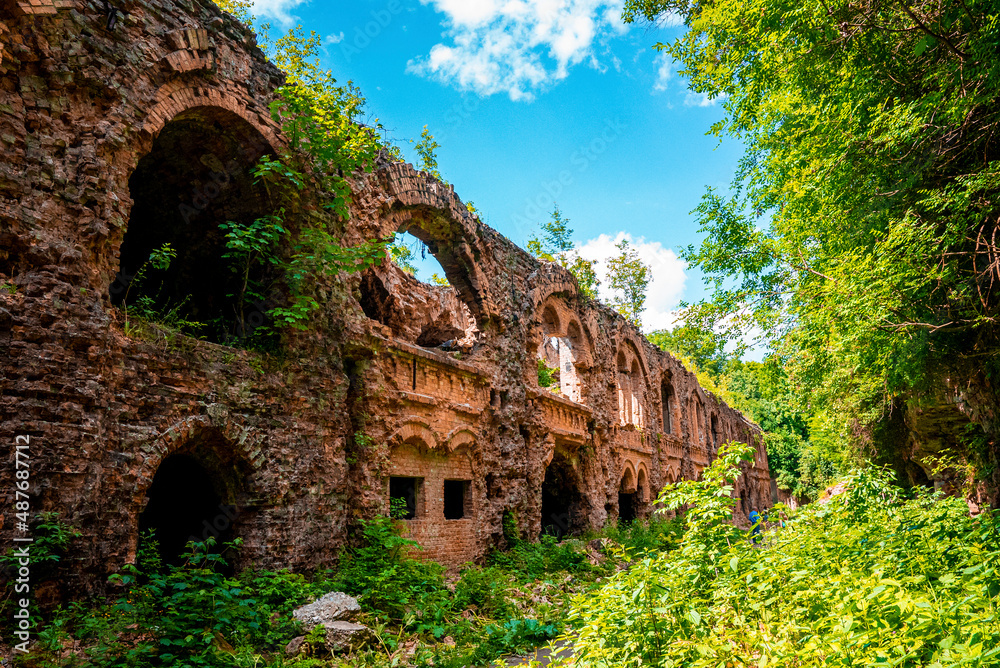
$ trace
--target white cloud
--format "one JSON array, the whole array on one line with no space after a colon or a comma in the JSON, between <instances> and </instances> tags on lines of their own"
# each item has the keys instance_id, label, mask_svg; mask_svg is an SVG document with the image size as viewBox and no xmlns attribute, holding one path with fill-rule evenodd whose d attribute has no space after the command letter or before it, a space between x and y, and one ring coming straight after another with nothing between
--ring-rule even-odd
<instances>
[{"instance_id":1,"label":"white cloud","mask_svg":"<svg viewBox=\"0 0 1000 668\"><path fill-rule=\"evenodd\" d=\"M654 91L667 91L668 81L672 78L673 72L672 60L668 52L662 51L655 56L654 60L654 64L657 68L656 79L654 85Z\"/></svg>"},{"instance_id":2,"label":"white cloud","mask_svg":"<svg viewBox=\"0 0 1000 668\"><path fill-rule=\"evenodd\" d=\"M614 238L604 233L578 247L579 254L587 260L598 260L596 269L601 282L599 293L602 300L609 301L612 295L607 278L607 260L620 253L615 247L623 238L636 250L641 260L651 268L652 279L647 288L647 299L642 319L644 332L672 328L676 321L676 311L685 288L687 263L676 255L673 250L664 247L659 241L647 241L644 237L634 238L626 232L618 232Z\"/></svg>"},{"instance_id":3,"label":"white cloud","mask_svg":"<svg viewBox=\"0 0 1000 668\"><path fill-rule=\"evenodd\" d=\"M450 43L436 43L427 55L409 62L408 71L433 78L485 96L505 92L514 100L532 100L536 92L565 78L572 67L587 59L594 65L593 43L604 33L622 33L627 29L621 22L622 0L420 0L445 15L446 35Z\"/></svg>"},{"instance_id":4,"label":"white cloud","mask_svg":"<svg viewBox=\"0 0 1000 668\"><path fill-rule=\"evenodd\" d=\"M684 106L689 106L706 107L713 106L725 99L726 95L722 94L714 98L709 98L706 93L693 92L689 91L686 95L684 101Z\"/></svg>"},{"instance_id":5,"label":"white cloud","mask_svg":"<svg viewBox=\"0 0 1000 668\"><path fill-rule=\"evenodd\" d=\"M296 24L299 18L291 12L294 8L306 2L306 0L254 0L252 13L259 19L271 19L275 21L285 28L289 28Z\"/></svg>"},{"instance_id":6,"label":"white cloud","mask_svg":"<svg viewBox=\"0 0 1000 668\"><path fill-rule=\"evenodd\" d=\"M345 33L342 31L337 35L331 34L327 36L324 41L324 44L337 44L343 41L345 37Z\"/></svg>"}]
</instances>

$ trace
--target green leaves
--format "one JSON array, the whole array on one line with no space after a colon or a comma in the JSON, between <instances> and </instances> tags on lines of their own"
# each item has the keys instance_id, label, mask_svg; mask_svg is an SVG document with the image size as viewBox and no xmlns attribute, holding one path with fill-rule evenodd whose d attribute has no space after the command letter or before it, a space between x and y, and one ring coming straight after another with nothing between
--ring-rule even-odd
<instances>
[{"instance_id":1,"label":"green leaves","mask_svg":"<svg viewBox=\"0 0 1000 668\"><path fill-rule=\"evenodd\" d=\"M648 284L652 279L650 267L641 261L637 252L629 245L628 240L623 238L616 246L620 254L608 259L608 278L611 289L615 291L611 304L613 308L637 327L641 327L641 316L644 309Z\"/></svg>"},{"instance_id":2,"label":"green leaves","mask_svg":"<svg viewBox=\"0 0 1000 668\"><path fill-rule=\"evenodd\" d=\"M700 246L687 248L683 257L704 273L713 297L686 309L686 321L710 330L718 326L736 340L754 327L782 355L799 390L819 419L842 435L848 424L860 423L864 432L887 416L893 398L945 392L947 381L957 386L984 384L997 363L983 352L997 347L1000 273L991 260L1000 249L995 234L1000 207L993 129L1000 118L1000 56L995 3L984 0L961 3L851 3L844 0L766 0L702 2L683 0L628 0L625 20L654 19L672 11L689 29L663 49L679 61L695 92L724 97L725 119L712 130L738 139L747 147L729 194L708 190L697 212L705 238ZM993 411L993 403L970 411Z\"/></svg>"},{"instance_id":3,"label":"green leaves","mask_svg":"<svg viewBox=\"0 0 1000 668\"><path fill-rule=\"evenodd\" d=\"M919 666L995 665L1000 634L994 590L1000 558L995 542L1000 519L994 512L970 519L965 501L927 493L905 500L887 472L876 469L857 471L843 483L847 489L824 505L806 506L781 529L772 526L761 544L750 543L735 527L725 526L725 513L713 508L735 462L707 469L704 482L673 485L663 495L670 503L689 502L688 529L680 551L636 561L630 571L620 573L576 609L581 628L574 664L583 668L612 665L701 666L749 665L806 668L871 665Z\"/></svg>"}]
</instances>

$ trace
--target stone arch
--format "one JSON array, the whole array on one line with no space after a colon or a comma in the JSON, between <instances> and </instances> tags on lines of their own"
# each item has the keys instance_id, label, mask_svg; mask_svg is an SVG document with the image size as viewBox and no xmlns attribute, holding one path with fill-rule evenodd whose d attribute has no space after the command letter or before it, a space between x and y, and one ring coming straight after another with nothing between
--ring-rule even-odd
<instances>
[{"instance_id":1,"label":"stone arch","mask_svg":"<svg viewBox=\"0 0 1000 668\"><path fill-rule=\"evenodd\" d=\"M271 118L265 107L253 112L248 109L246 103L248 97L245 93L218 89L205 83L190 83L177 79L162 85L156 92L153 105L146 114L142 130L149 142L159 134L169 121L186 111L200 107L212 107L226 110L240 117L260 134L273 150L284 143L279 136L279 128ZM150 149L146 146L144 152Z\"/></svg>"},{"instance_id":2,"label":"stone arch","mask_svg":"<svg viewBox=\"0 0 1000 668\"><path fill-rule=\"evenodd\" d=\"M644 463L640 462L637 468L637 482L636 482L638 498L643 504L648 503L650 500L649 477Z\"/></svg>"},{"instance_id":3,"label":"stone arch","mask_svg":"<svg viewBox=\"0 0 1000 668\"><path fill-rule=\"evenodd\" d=\"M558 336L562 331L558 313L552 304L547 304L542 312L542 321L543 333L548 336Z\"/></svg>"},{"instance_id":4,"label":"stone arch","mask_svg":"<svg viewBox=\"0 0 1000 668\"><path fill-rule=\"evenodd\" d=\"M621 425L631 424L641 429L645 426L645 412L647 377L643 362L636 347L629 337L619 345L616 358L617 378L619 397L619 420Z\"/></svg>"},{"instance_id":5,"label":"stone arch","mask_svg":"<svg viewBox=\"0 0 1000 668\"><path fill-rule=\"evenodd\" d=\"M635 468L631 462L626 461L623 470L619 485L618 496L618 512L619 520L623 522L632 522L638 517L640 509L640 504L637 491L637 477L635 473Z\"/></svg>"},{"instance_id":6,"label":"stone arch","mask_svg":"<svg viewBox=\"0 0 1000 668\"><path fill-rule=\"evenodd\" d=\"M539 324L533 335L528 337L529 352L534 353L533 347L537 346L537 355L548 367L556 370L553 375L557 376L561 394L578 403L583 403L586 392L584 370L590 367L591 359L591 349L588 330L582 325L579 318L561 299L558 295L551 294L538 306Z\"/></svg>"},{"instance_id":7,"label":"stone arch","mask_svg":"<svg viewBox=\"0 0 1000 668\"><path fill-rule=\"evenodd\" d=\"M632 424L641 429L645 426L645 384L638 360L633 358L630 370L630 384L632 395L631 399L632 415Z\"/></svg>"},{"instance_id":8,"label":"stone arch","mask_svg":"<svg viewBox=\"0 0 1000 668\"><path fill-rule=\"evenodd\" d=\"M624 426L628 424L631 416L631 398L632 396L630 371L627 358L624 351L619 349L616 359L616 376L618 396L619 416L619 423Z\"/></svg>"},{"instance_id":9,"label":"stone arch","mask_svg":"<svg viewBox=\"0 0 1000 668\"><path fill-rule=\"evenodd\" d=\"M141 530L155 529L164 561L176 563L188 540L205 540L210 536L222 542L238 535L246 521L245 506L253 490L249 481L262 464L258 450L258 460L252 456L256 439L248 438L248 432L231 423L227 417L198 416L183 420L159 435L148 447L149 454L141 464L132 501L135 524L130 534L128 547L129 561L135 557Z\"/></svg>"},{"instance_id":10,"label":"stone arch","mask_svg":"<svg viewBox=\"0 0 1000 668\"><path fill-rule=\"evenodd\" d=\"M691 443L695 445L702 445L704 442L704 430L702 425L703 413L703 406L697 394L693 394L691 400L690 421Z\"/></svg>"},{"instance_id":11,"label":"stone arch","mask_svg":"<svg viewBox=\"0 0 1000 668\"><path fill-rule=\"evenodd\" d=\"M405 163L394 162L380 169L378 173L387 190L389 212L382 219L380 234L408 233L421 241L440 264L448 281L457 292L459 298L468 308L480 331L486 330L498 318L490 278L486 271L494 268L485 266L481 259L494 254L484 246L484 227L455 194L453 188Z\"/></svg>"},{"instance_id":12,"label":"stone arch","mask_svg":"<svg viewBox=\"0 0 1000 668\"><path fill-rule=\"evenodd\" d=\"M410 420L403 425L390 437L390 442L394 444L407 444L421 447L427 450L434 450L438 449L438 440L434 432L425 421Z\"/></svg>"},{"instance_id":13,"label":"stone arch","mask_svg":"<svg viewBox=\"0 0 1000 668\"><path fill-rule=\"evenodd\" d=\"M578 533L587 527L586 502L583 479L578 467L569 454L557 447L553 450L551 460L546 463L541 489L541 506L540 529L542 534L555 535L558 539L569 534Z\"/></svg>"},{"instance_id":14,"label":"stone arch","mask_svg":"<svg viewBox=\"0 0 1000 668\"><path fill-rule=\"evenodd\" d=\"M670 375L665 375L661 383L662 432L675 437L680 435L682 417L680 407Z\"/></svg>"},{"instance_id":15,"label":"stone arch","mask_svg":"<svg viewBox=\"0 0 1000 668\"><path fill-rule=\"evenodd\" d=\"M723 435L720 429L720 424L718 414L713 412L710 419L710 426L712 446L713 450L717 450L721 444Z\"/></svg>"},{"instance_id":16,"label":"stone arch","mask_svg":"<svg viewBox=\"0 0 1000 668\"><path fill-rule=\"evenodd\" d=\"M635 470L635 466L629 461L625 461L620 479L620 489L625 492L630 493L634 493L637 488L637 476Z\"/></svg>"},{"instance_id":17,"label":"stone arch","mask_svg":"<svg viewBox=\"0 0 1000 668\"><path fill-rule=\"evenodd\" d=\"M265 262L250 267L253 292L268 292L263 298L245 293L243 278L225 260L227 231L220 225L230 222L245 226L273 212L274 207L266 191L256 182L250 170L260 157L275 152L272 142L263 133L260 123L247 121L248 113L231 99L208 95L174 104L161 103L147 120L149 140L129 176L130 216L119 246L119 271L108 287L111 303L162 313L170 312L189 324L189 331L219 344L243 338L268 321L269 301L277 298L278 273ZM163 267L150 259L168 243L176 255Z\"/></svg>"},{"instance_id":18,"label":"stone arch","mask_svg":"<svg viewBox=\"0 0 1000 668\"><path fill-rule=\"evenodd\" d=\"M450 454L464 447L470 452L474 449L477 439L476 435L468 429L460 427L450 433L445 440L445 448Z\"/></svg>"}]
</instances>

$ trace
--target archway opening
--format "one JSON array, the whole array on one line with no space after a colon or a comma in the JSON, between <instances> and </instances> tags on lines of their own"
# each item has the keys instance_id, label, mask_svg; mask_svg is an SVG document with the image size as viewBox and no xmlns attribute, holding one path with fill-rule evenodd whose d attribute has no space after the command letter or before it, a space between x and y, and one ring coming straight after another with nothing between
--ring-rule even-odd
<instances>
[{"instance_id":1,"label":"archway opening","mask_svg":"<svg viewBox=\"0 0 1000 668\"><path fill-rule=\"evenodd\" d=\"M622 523L631 523L637 518L637 493L631 493L619 492L618 496L619 506L619 521Z\"/></svg>"},{"instance_id":2,"label":"archway opening","mask_svg":"<svg viewBox=\"0 0 1000 668\"><path fill-rule=\"evenodd\" d=\"M202 541L214 536L219 547L234 537L233 524L236 516L235 507L222 498L224 490L220 480L191 456L176 453L168 457L161 463L147 492L147 502L139 521L140 536L150 529L154 531L163 564L183 564L189 554L186 546L189 541Z\"/></svg>"},{"instance_id":3,"label":"archway opening","mask_svg":"<svg viewBox=\"0 0 1000 668\"><path fill-rule=\"evenodd\" d=\"M396 232L393 243L389 247L391 258L394 264L407 273L422 282L438 286L447 286L451 285L444 269L441 264L432 252L428 252L428 245L408 231Z\"/></svg>"},{"instance_id":4,"label":"archway opening","mask_svg":"<svg viewBox=\"0 0 1000 668\"><path fill-rule=\"evenodd\" d=\"M638 503L636 482L634 477L630 468L626 468L621 481L618 494L619 522L624 523L631 523L637 518Z\"/></svg>"},{"instance_id":5,"label":"archway opening","mask_svg":"<svg viewBox=\"0 0 1000 668\"><path fill-rule=\"evenodd\" d=\"M623 352L619 351L616 362L617 369L619 415L620 424L624 426L629 423L631 415L631 395L629 370L625 356Z\"/></svg>"},{"instance_id":6,"label":"archway opening","mask_svg":"<svg viewBox=\"0 0 1000 668\"><path fill-rule=\"evenodd\" d=\"M541 534L561 538L580 529L580 512L581 500L576 473L571 463L557 453L546 470L541 492Z\"/></svg>"},{"instance_id":7,"label":"archway opening","mask_svg":"<svg viewBox=\"0 0 1000 668\"><path fill-rule=\"evenodd\" d=\"M275 232L264 188L256 184L250 170L260 158L273 150L258 130L230 111L213 107L197 107L180 113L163 127L148 153L139 162L128 183L133 205L120 253L120 270L109 289L112 303L128 308L128 314L154 319L222 344L246 337L267 321L267 314L277 297L273 264L259 255L238 250L233 235L253 229L255 237Z\"/></svg>"},{"instance_id":8,"label":"archway opening","mask_svg":"<svg viewBox=\"0 0 1000 668\"><path fill-rule=\"evenodd\" d=\"M663 432L667 434L673 435L675 430L674 407L676 400L674 391L671 383L665 380L661 386L662 409L663 413L662 418Z\"/></svg>"}]
</instances>

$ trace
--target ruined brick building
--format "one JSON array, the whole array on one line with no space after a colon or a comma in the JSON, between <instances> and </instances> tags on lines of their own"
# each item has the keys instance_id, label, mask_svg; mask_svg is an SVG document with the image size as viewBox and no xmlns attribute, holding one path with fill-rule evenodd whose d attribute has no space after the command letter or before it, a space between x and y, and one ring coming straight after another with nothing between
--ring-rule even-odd
<instances>
[{"instance_id":1,"label":"ruined brick building","mask_svg":"<svg viewBox=\"0 0 1000 668\"><path fill-rule=\"evenodd\" d=\"M157 528L167 543L212 525L224 535L244 538L239 564L308 569L334 560L359 518L386 511L390 496L405 499L409 531L434 559L456 566L504 544L502 517L516 518L521 536L578 531L620 517L645 516L664 483L697 476L723 442L734 439L757 444L756 461L739 482L740 512L771 502L767 459L756 427L700 387L695 377L607 307L580 295L574 278L561 267L536 260L472 215L451 188L403 163L382 159L372 173L351 177L352 210L343 241L351 244L405 230L421 239L442 264L451 286L422 284L389 262L317 287L323 306L307 331L286 331L279 355L267 356L215 341L128 327L115 301L152 249L169 240L177 251L168 288L202 313L219 312L227 297L220 221L249 221L268 212L248 169L284 141L266 106L282 75L265 61L252 32L207 0L125 0L114 18L95 0L0 0L0 411L4 443L30 434L33 511L52 510L81 531L59 587L92 592L135 556L140 528ZM536 364L540 356L559 368L558 393L539 387ZM3 508L11 508L12 465L0 470ZM0 537L8 545L15 527L4 510Z\"/></svg>"}]
</instances>

